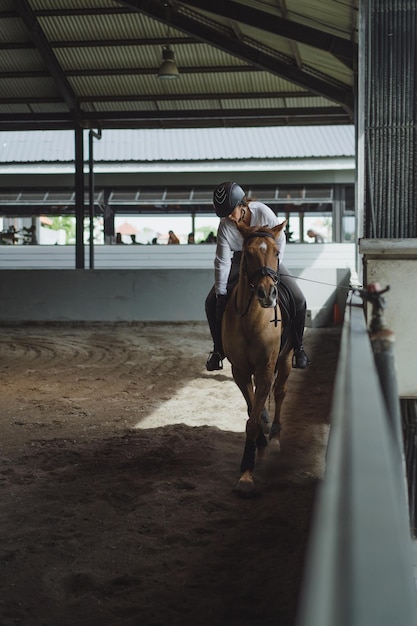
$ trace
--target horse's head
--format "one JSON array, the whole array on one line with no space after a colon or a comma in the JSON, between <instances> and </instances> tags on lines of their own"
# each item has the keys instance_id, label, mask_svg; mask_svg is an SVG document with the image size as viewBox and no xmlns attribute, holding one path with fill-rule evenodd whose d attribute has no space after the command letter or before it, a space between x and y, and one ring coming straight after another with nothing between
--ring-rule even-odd
<instances>
[{"instance_id":1,"label":"horse's head","mask_svg":"<svg viewBox=\"0 0 417 626\"><path fill-rule=\"evenodd\" d=\"M242 223L238 223L238 228L244 239L242 254L242 260L241 271L245 273L249 282L251 289L257 298L260 304L264 308L276 307L278 299L279 261L278 257L279 251L277 240L281 231L285 228L286 220L273 228L263 227L249 227Z\"/></svg>"}]
</instances>

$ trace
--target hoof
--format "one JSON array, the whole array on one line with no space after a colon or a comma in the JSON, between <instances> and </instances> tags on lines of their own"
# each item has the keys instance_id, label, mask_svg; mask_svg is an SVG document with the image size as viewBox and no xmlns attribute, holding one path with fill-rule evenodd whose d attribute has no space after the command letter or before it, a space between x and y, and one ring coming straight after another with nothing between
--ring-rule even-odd
<instances>
[{"instance_id":1,"label":"hoof","mask_svg":"<svg viewBox=\"0 0 417 626\"><path fill-rule=\"evenodd\" d=\"M236 484L234 489L240 496L247 497L255 497L256 493L255 485L252 476L243 475Z\"/></svg>"}]
</instances>

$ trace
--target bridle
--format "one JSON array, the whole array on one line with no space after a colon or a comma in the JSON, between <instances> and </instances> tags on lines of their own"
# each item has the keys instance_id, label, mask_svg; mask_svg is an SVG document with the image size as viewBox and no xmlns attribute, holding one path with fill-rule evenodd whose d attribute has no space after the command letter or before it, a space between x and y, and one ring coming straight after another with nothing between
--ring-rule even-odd
<instances>
[{"instance_id":1,"label":"bridle","mask_svg":"<svg viewBox=\"0 0 417 626\"><path fill-rule=\"evenodd\" d=\"M275 285L278 285L280 281L279 272L268 266L263 266L259 268L249 276L246 264L246 260L244 255L243 262L243 270L248 278L251 294L244 312L240 313L237 306L237 288L235 294L235 309L240 318L247 315L258 284L257 277L261 278L268 275L273 281ZM245 246L247 241L255 237L267 237L275 239L274 235L269 232L260 230L252 233L246 237L244 245ZM278 320L277 313L278 305L275 303L274 312L275 312L274 319L270 322L274 322L276 327Z\"/></svg>"}]
</instances>

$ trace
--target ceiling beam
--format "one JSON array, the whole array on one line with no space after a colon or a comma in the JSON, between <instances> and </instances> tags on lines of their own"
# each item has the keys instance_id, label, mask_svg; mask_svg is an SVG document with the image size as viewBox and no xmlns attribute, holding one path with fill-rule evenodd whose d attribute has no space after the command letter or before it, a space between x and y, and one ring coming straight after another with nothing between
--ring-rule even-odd
<instances>
[{"instance_id":1,"label":"ceiling beam","mask_svg":"<svg viewBox=\"0 0 417 626\"><path fill-rule=\"evenodd\" d=\"M109 7L86 7L78 6L75 8L70 9L60 8L54 8L52 7L45 9L38 9L34 10L34 14L38 17L57 17L58 19L62 17L95 16L99 13L101 15L112 15L125 14L129 11L125 7L121 6Z\"/></svg>"},{"instance_id":2,"label":"ceiling beam","mask_svg":"<svg viewBox=\"0 0 417 626\"><path fill-rule=\"evenodd\" d=\"M137 76L156 75L156 69L148 67L127 67L125 68L93 68L85 69L79 68L66 71L66 76L71 78L86 77L109 76L115 77L124 76ZM181 74L207 74L212 73L216 74L227 73L246 73L253 72L258 73L263 70L256 66L235 66L209 66L201 67L191 66L189 67L181 66ZM50 77L50 73L46 70L8 71L0 71L0 79L7 79L16 78L20 79L29 78L45 78ZM0 102L2 101L0 94Z\"/></svg>"},{"instance_id":3,"label":"ceiling beam","mask_svg":"<svg viewBox=\"0 0 417 626\"><path fill-rule=\"evenodd\" d=\"M307 94L301 91L290 91L275 92L256 91L258 92L232 93L228 92L189 94L184 93L180 94L148 94L144 95L138 94L126 96L127 95L109 96L102 95L92 96L81 96L80 102L121 102L125 103L130 102L147 102L157 100L161 102L173 102L177 101L181 102L194 101L234 101L263 100L270 99L274 100L281 99L299 99L306 98ZM21 102L27 102L23 98ZM312 100L315 96L310 96Z\"/></svg>"},{"instance_id":4,"label":"ceiling beam","mask_svg":"<svg viewBox=\"0 0 417 626\"><path fill-rule=\"evenodd\" d=\"M188 0L183 4L234 20L272 33L298 43L303 43L330 53L352 69L353 65L353 60L357 52L357 46L351 41L299 23L278 16L270 12L230 0L212 0L208 3L204 0Z\"/></svg>"},{"instance_id":5,"label":"ceiling beam","mask_svg":"<svg viewBox=\"0 0 417 626\"><path fill-rule=\"evenodd\" d=\"M306 97L307 93L302 91L262 92L258 92L232 93L228 92L210 93L203 93L195 94L191 93L171 94L155 94L105 95L101 94L81 96L79 99L80 103L110 103L149 102L156 101L165 102L214 101L222 101L261 100L270 99L274 100L281 99L301 99ZM31 104L58 104L62 101L57 97L46 97L43 96L31 98ZM0 104L14 105L12 104L21 105L28 104L27 97L8 97L4 98L0 98Z\"/></svg>"},{"instance_id":6,"label":"ceiling beam","mask_svg":"<svg viewBox=\"0 0 417 626\"><path fill-rule=\"evenodd\" d=\"M164 4L151 0L131 0L122 3L148 16L171 26L241 59L257 65L262 69L285 79L324 97L340 104L353 112L353 94L351 88L335 80L327 79L324 75L318 76L317 72L309 72L305 65L301 71L288 56L287 62L283 61L284 55L276 56L271 51L265 52L266 48L260 49L238 40L225 28L217 28L198 18L197 14L193 17L174 10L170 13L169 22Z\"/></svg>"},{"instance_id":7,"label":"ceiling beam","mask_svg":"<svg viewBox=\"0 0 417 626\"><path fill-rule=\"evenodd\" d=\"M304 116L323 115L325 110L330 115L340 115L341 111L341 107L315 107L305 108L301 107L290 109L286 108L269 108L221 110L213 110L197 111L193 110L171 111L159 111L155 112L149 111L142 112L132 111L112 113L96 112L84 114L85 119L99 119L101 118L109 120L114 116L118 118L150 120L185 120L189 119L194 120L201 120L226 119L230 117L243 120L248 119L277 118L284 118L290 115Z\"/></svg>"},{"instance_id":8,"label":"ceiling beam","mask_svg":"<svg viewBox=\"0 0 417 626\"><path fill-rule=\"evenodd\" d=\"M82 48L86 47L90 48L109 47L119 47L117 48L130 47L159 46L166 45L166 36L162 37L142 38L133 39L135 38L105 39L99 40L95 39L79 40L58 40L60 41L50 40L50 44L53 49L68 48ZM202 43L194 37L186 37L170 36L170 45L181 44L198 44Z\"/></svg>"},{"instance_id":9,"label":"ceiling beam","mask_svg":"<svg viewBox=\"0 0 417 626\"><path fill-rule=\"evenodd\" d=\"M66 103L75 119L77 119L79 112L79 108L77 98L62 69L34 13L26 0L14 0L17 10L27 29L29 34L42 57L45 64L56 85L59 92Z\"/></svg>"},{"instance_id":10,"label":"ceiling beam","mask_svg":"<svg viewBox=\"0 0 417 626\"><path fill-rule=\"evenodd\" d=\"M86 128L93 128L99 124L103 128L202 128L213 127L303 125L320 124L324 125L335 124L352 124L352 118L340 107L286 108L271 109L252 109L196 111L192 110L166 112L162 111L146 112L131 111L113 112L99 112L83 113L82 125ZM36 113L20 114L0 114L0 130L35 130L70 129L74 129L74 120L69 114L53 113L40 114Z\"/></svg>"},{"instance_id":11,"label":"ceiling beam","mask_svg":"<svg viewBox=\"0 0 417 626\"><path fill-rule=\"evenodd\" d=\"M84 114L84 119L96 120L100 121L101 119L111 121L112 117L116 119L157 121L166 120L176 120L180 121L185 120L214 120L231 118L243 120L253 120L257 119L259 122L262 118L273 119L284 118L295 115L301 117L311 117L314 115L324 115L325 110L328 115L332 115L336 116L341 114L341 107L315 107L305 108L301 107L290 109L286 108L269 108L221 110L211 110L197 111L193 110L169 111L149 111L141 112L133 111L119 112L117 113L95 112Z\"/></svg>"},{"instance_id":12,"label":"ceiling beam","mask_svg":"<svg viewBox=\"0 0 417 626\"><path fill-rule=\"evenodd\" d=\"M103 39L99 40L95 39L79 40L75 39L67 40L49 40L49 44L52 49L60 49L71 48L69 49L86 48L116 47L120 48L127 47L150 46L161 46L166 44L166 37L156 37L152 38ZM0 50L27 50L35 48L34 42L0 42ZM170 45L181 44L197 44L201 42L195 38L189 37L180 37L170 36Z\"/></svg>"}]
</instances>

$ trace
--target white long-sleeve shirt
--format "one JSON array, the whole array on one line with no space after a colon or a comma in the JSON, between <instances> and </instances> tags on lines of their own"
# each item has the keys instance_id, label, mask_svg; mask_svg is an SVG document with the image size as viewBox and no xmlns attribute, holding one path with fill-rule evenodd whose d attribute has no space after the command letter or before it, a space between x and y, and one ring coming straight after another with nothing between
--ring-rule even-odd
<instances>
[{"instance_id":1,"label":"white long-sleeve shirt","mask_svg":"<svg viewBox=\"0 0 417 626\"><path fill-rule=\"evenodd\" d=\"M215 275L215 289L216 295L226 294L227 290L227 282L231 267L232 254L237 251L241 251L243 247L243 237L238 230L236 224L226 217L220 220L217 236L217 241L216 254L214 263ZM271 228L280 223L272 209L263 203L256 201L249 202L250 226L264 226ZM279 262L283 263L284 252L286 241L284 230L278 236L277 241L279 248Z\"/></svg>"}]
</instances>

